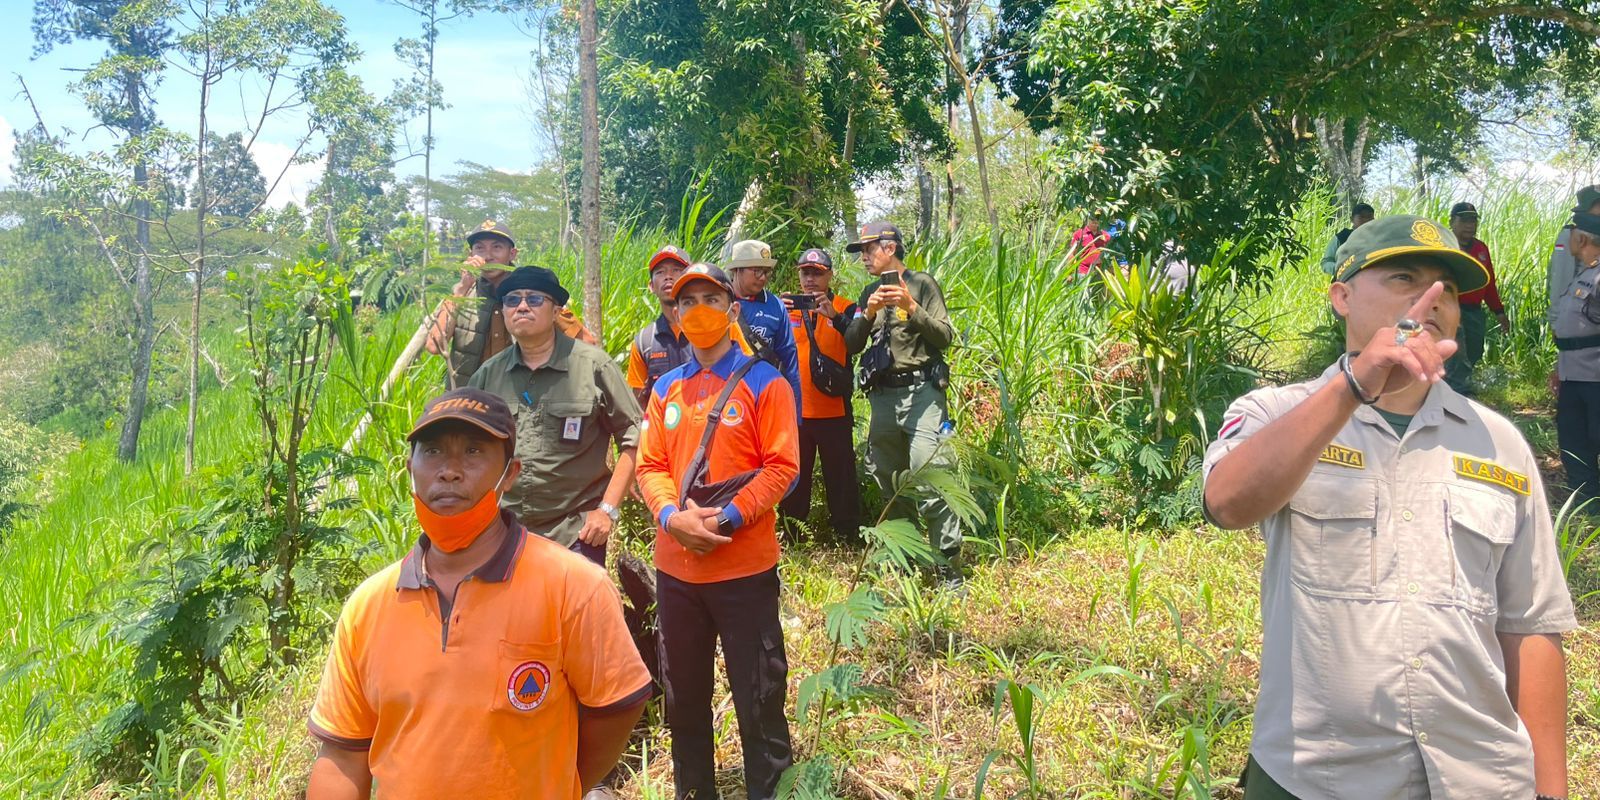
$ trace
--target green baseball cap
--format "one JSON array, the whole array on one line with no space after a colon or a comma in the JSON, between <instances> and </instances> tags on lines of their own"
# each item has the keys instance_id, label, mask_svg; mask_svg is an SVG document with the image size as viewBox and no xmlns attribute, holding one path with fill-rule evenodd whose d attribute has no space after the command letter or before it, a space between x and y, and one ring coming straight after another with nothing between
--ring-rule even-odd
<instances>
[{"instance_id":1,"label":"green baseball cap","mask_svg":"<svg viewBox=\"0 0 1600 800\"><path fill-rule=\"evenodd\" d=\"M503 239L511 246L515 246L514 239L509 228L504 224L492 219L485 219L474 231L467 236L469 246L478 239L491 236Z\"/></svg>"},{"instance_id":2,"label":"green baseball cap","mask_svg":"<svg viewBox=\"0 0 1600 800\"><path fill-rule=\"evenodd\" d=\"M1336 281L1346 282L1361 270L1404 256L1425 256L1435 259L1448 269L1455 279L1458 291L1464 293L1481 289L1489 283L1488 271L1476 258L1459 249L1459 242L1449 229L1428 218L1410 215L1396 215L1377 219L1354 230L1337 252Z\"/></svg>"}]
</instances>

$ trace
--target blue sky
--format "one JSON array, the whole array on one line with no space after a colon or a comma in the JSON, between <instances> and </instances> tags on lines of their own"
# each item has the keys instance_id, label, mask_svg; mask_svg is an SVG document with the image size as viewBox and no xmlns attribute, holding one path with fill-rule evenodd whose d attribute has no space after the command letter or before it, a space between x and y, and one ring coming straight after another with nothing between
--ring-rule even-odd
<instances>
[{"instance_id":1,"label":"blue sky","mask_svg":"<svg viewBox=\"0 0 1600 800\"><path fill-rule=\"evenodd\" d=\"M533 41L523 34L510 16L486 14L449 22L440 30L435 69L450 108L435 112L435 175L450 173L457 161L468 160L511 171L527 171L541 159L540 138L526 104L524 86ZM76 76L66 68L88 66L104 52L103 44L93 43L60 47L33 59L32 0L0 0L0 53L6 53L0 93L0 186L9 182L13 166L13 130L29 128L35 119L16 77L24 79L51 131L72 130L72 146L88 149L109 145L110 136L90 131L94 124L79 98L66 89ZM420 34L420 18L405 9L377 0L323 0L346 17L347 31L363 53L356 70L370 92L384 97L408 70L393 54L396 39ZM188 76L171 68L156 95L158 114L167 126L193 134L197 121L194 107L198 90ZM287 118L264 129L254 154L270 184L294 148L299 119ZM251 97L254 86L233 84L215 92L211 128L221 133L242 129L247 118L241 98ZM306 188L315 181L321 167L314 164L291 166L271 203L302 202ZM405 148L405 137L420 151L424 123L419 119L410 124L398 147ZM421 156L397 165L397 174L421 174Z\"/></svg>"}]
</instances>

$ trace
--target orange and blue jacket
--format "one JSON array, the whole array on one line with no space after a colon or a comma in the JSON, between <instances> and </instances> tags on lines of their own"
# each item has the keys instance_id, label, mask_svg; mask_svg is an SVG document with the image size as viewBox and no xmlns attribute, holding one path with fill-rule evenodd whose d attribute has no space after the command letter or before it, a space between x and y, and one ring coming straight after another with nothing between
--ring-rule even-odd
<instances>
[{"instance_id":1,"label":"orange and blue jacket","mask_svg":"<svg viewBox=\"0 0 1600 800\"><path fill-rule=\"evenodd\" d=\"M778 555L775 508L798 476L798 435L793 387L772 365L761 361L752 366L730 396L709 449L706 482L716 482L753 470L760 470L723 510L736 527L729 542L702 556L685 549L664 529L667 518L677 510L688 468L704 432L709 411L734 371L752 357L734 348L708 369L694 359L662 376L650 391L636 474L643 496L658 524L654 565L663 572L688 583L711 583L755 575L776 566Z\"/></svg>"}]
</instances>

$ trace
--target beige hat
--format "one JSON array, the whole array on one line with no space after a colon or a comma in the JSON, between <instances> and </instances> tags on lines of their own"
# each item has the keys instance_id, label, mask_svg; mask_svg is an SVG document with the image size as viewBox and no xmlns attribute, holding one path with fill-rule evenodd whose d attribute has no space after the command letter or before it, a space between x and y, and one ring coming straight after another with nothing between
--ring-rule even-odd
<instances>
[{"instance_id":1,"label":"beige hat","mask_svg":"<svg viewBox=\"0 0 1600 800\"><path fill-rule=\"evenodd\" d=\"M752 267L761 267L772 268L778 264L772 256L772 249L767 243L757 240L745 240L736 243L731 247L729 261L724 265L725 269L736 269Z\"/></svg>"}]
</instances>

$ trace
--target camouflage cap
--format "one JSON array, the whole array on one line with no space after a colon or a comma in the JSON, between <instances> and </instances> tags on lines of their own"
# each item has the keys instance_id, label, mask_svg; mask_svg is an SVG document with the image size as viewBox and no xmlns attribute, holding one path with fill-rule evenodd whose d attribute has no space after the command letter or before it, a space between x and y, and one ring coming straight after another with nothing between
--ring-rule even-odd
<instances>
[{"instance_id":1,"label":"camouflage cap","mask_svg":"<svg viewBox=\"0 0 1600 800\"><path fill-rule=\"evenodd\" d=\"M735 269L755 267L771 268L776 266L777 262L772 256L771 247L765 242L751 239L738 242L733 245L730 251L729 258L725 265L725 269Z\"/></svg>"},{"instance_id":2,"label":"camouflage cap","mask_svg":"<svg viewBox=\"0 0 1600 800\"><path fill-rule=\"evenodd\" d=\"M509 228L504 224L491 219L485 219L474 231L467 236L467 242L469 246L478 239L491 236L502 238L509 244L514 247L515 241Z\"/></svg>"},{"instance_id":3,"label":"camouflage cap","mask_svg":"<svg viewBox=\"0 0 1600 800\"><path fill-rule=\"evenodd\" d=\"M1464 293L1483 288L1489 281L1488 271L1476 258L1459 249L1458 239L1448 229L1431 219L1410 215L1395 215L1374 220L1354 230L1337 252L1336 281L1346 282L1361 270L1404 256L1422 256L1436 259L1455 277L1458 291Z\"/></svg>"}]
</instances>

